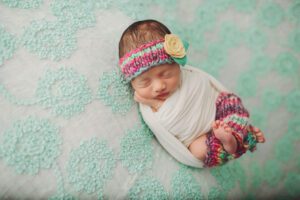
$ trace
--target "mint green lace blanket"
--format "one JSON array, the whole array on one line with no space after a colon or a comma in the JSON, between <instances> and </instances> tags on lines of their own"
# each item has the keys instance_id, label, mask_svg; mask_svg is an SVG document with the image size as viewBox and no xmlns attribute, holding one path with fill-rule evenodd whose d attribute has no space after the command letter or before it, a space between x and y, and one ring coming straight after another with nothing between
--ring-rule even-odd
<instances>
[{"instance_id":1,"label":"mint green lace blanket","mask_svg":"<svg viewBox=\"0 0 300 200\"><path fill-rule=\"evenodd\" d=\"M203 0L196 1L166 0L143 1L139 0L86 0L0 0L0 199L261 199L270 198L295 199L299 196L300 172L299 140L300 134L300 0L275 1L271 0ZM263 130L267 140L266 144L258 146L257 151L248 154L221 167L212 169L197 169L184 166L171 157L159 144L152 133L142 120L136 104L132 99L132 90L119 77L118 66L118 43L123 30L134 21L149 18L156 19L167 25L172 31L189 42L188 64L196 66L211 74L240 96L251 114L251 123Z\"/></svg>"}]
</instances>

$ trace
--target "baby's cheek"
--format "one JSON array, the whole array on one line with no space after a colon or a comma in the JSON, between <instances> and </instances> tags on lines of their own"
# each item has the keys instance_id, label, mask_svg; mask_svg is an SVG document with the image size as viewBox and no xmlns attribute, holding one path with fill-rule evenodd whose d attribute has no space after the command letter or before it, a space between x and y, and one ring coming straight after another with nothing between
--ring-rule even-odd
<instances>
[{"instance_id":1,"label":"baby's cheek","mask_svg":"<svg viewBox=\"0 0 300 200\"><path fill-rule=\"evenodd\" d=\"M170 84L172 89L175 90L180 86L180 79L176 78L172 80Z\"/></svg>"},{"instance_id":2,"label":"baby's cheek","mask_svg":"<svg viewBox=\"0 0 300 200\"><path fill-rule=\"evenodd\" d=\"M147 99L151 99L153 97L151 95L151 91L150 91L146 89L137 89L136 92L143 98Z\"/></svg>"}]
</instances>

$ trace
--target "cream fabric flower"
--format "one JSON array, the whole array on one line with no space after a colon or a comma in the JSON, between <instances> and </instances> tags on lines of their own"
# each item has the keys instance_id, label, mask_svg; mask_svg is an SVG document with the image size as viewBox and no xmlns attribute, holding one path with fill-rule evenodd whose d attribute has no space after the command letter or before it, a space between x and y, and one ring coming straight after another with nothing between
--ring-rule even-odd
<instances>
[{"instance_id":1,"label":"cream fabric flower","mask_svg":"<svg viewBox=\"0 0 300 200\"><path fill-rule=\"evenodd\" d=\"M177 58L183 58L186 54L186 52L183 43L179 37L177 35L173 34L166 34L165 37L164 48L167 54L168 54L172 57Z\"/></svg>"}]
</instances>

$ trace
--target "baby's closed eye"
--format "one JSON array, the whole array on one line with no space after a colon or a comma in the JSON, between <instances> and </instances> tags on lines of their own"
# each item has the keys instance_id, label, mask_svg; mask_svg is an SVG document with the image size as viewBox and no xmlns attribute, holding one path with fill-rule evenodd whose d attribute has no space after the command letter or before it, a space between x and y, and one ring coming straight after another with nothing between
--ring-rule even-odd
<instances>
[{"instance_id":1,"label":"baby's closed eye","mask_svg":"<svg viewBox=\"0 0 300 200\"><path fill-rule=\"evenodd\" d=\"M163 73L162 72L161 77L165 78L169 78L173 76L173 73L171 71L167 71Z\"/></svg>"},{"instance_id":2,"label":"baby's closed eye","mask_svg":"<svg viewBox=\"0 0 300 200\"><path fill-rule=\"evenodd\" d=\"M140 80L137 84L138 87L146 87L151 84L149 83L152 82L148 79L142 79L144 80Z\"/></svg>"}]
</instances>

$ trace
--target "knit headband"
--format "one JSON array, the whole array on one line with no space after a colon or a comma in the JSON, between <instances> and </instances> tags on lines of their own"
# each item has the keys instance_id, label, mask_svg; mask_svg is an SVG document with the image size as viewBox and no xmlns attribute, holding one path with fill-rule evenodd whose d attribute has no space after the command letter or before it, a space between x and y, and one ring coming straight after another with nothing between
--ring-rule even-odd
<instances>
[{"instance_id":1,"label":"knit headband","mask_svg":"<svg viewBox=\"0 0 300 200\"><path fill-rule=\"evenodd\" d=\"M175 62L183 66L185 65L187 60L186 55L186 51L188 48L188 43L180 40L179 36L172 34L166 34L164 39L155 40L142 45L136 49L133 50L125 54L119 61L119 65L123 74L125 78L128 82L132 80L135 77L154 66L167 63L173 63Z\"/></svg>"}]
</instances>

